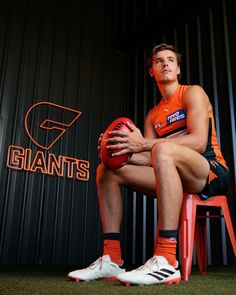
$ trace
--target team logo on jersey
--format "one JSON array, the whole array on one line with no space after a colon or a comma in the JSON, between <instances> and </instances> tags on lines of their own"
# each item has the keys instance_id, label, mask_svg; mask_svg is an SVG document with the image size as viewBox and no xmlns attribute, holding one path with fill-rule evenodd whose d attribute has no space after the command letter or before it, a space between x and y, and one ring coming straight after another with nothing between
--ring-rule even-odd
<instances>
[{"instance_id":1,"label":"team logo on jersey","mask_svg":"<svg viewBox=\"0 0 236 295\"><path fill-rule=\"evenodd\" d=\"M158 121L160 122L157 122L154 126L154 127L156 130L160 128L161 128L162 124L162 122Z\"/></svg>"},{"instance_id":2,"label":"team logo on jersey","mask_svg":"<svg viewBox=\"0 0 236 295\"><path fill-rule=\"evenodd\" d=\"M183 109L179 109L181 110L178 110L171 114L166 117L166 121L167 125L169 125L178 121L184 120L186 117L186 113Z\"/></svg>"}]
</instances>

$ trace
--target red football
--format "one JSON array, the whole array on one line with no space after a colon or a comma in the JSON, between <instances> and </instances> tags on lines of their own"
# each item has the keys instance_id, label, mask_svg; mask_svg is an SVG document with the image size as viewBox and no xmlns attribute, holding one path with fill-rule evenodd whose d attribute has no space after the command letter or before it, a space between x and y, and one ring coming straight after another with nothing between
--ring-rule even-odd
<instances>
[{"instance_id":1,"label":"red football","mask_svg":"<svg viewBox=\"0 0 236 295\"><path fill-rule=\"evenodd\" d=\"M134 125L134 124L130 119L125 117L120 117L122 118L118 118L111 123L107 128L103 135L101 142L100 149L101 160L104 165L112 169L117 169L119 168L128 161L131 155L130 153L129 153L119 156L112 157L112 153L117 152L120 150L118 149L112 150L108 150L106 146L106 140L111 137L108 133L109 131L123 130L127 132L132 132L131 129L124 123L128 122Z\"/></svg>"}]
</instances>

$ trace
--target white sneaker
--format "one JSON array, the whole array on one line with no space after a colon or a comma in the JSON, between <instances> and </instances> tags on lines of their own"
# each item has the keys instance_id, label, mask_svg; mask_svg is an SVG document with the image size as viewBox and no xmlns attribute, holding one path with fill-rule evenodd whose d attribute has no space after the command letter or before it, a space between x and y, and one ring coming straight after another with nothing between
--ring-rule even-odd
<instances>
[{"instance_id":1,"label":"white sneaker","mask_svg":"<svg viewBox=\"0 0 236 295\"><path fill-rule=\"evenodd\" d=\"M120 268L116 263L112 262L109 255L104 255L98 259L88 267L83 269L73 271L68 274L68 278L71 280L76 281L87 281L100 279L115 280L117 275L125 272L125 269Z\"/></svg>"},{"instance_id":2,"label":"white sneaker","mask_svg":"<svg viewBox=\"0 0 236 295\"><path fill-rule=\"evenodd\" d=\"M181 279L181 275L179 270L176 270L173 266L169 265L165 257L161 256L154 256L147 261L144 265L132 271L117 275L117 278L122 284L127 285L133 284L138 285L165 284L176 284L180 283Z\"/></svg>"}]
</instances>

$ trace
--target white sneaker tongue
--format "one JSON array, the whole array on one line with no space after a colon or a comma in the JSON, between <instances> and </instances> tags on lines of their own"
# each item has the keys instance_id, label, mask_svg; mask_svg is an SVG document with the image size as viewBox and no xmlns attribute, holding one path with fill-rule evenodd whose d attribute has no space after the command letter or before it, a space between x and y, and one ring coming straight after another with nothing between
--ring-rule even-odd
<instances>
[{"instance_id":1,"label":"white sneaker tongue","mask_svg":"<svg viewBox=\"0 0 236 295\"><path fill-rule=\"evenodd\" d=\"M103 255L102 258L103 261L107 262L111 262L111 259L109 255Z\"/></svg>"},{"instance_id":2,"label":"white sneaker tongue","mask_svg":"<svg viewBox=\"0 0 236 295\"><path fill-rule=\"evenodd\" d=\"M168 263L167 259L163 256L156 256L157 258L158 263L161 264L168 264Z\"/></svg>"}]
</instances>

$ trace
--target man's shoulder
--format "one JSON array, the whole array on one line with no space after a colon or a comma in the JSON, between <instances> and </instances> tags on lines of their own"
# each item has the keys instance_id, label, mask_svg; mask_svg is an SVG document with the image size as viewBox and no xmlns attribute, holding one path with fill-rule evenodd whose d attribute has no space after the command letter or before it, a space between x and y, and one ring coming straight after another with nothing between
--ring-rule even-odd
<instances>
[{"instance_id":1,"label":"man's shoulder","mask_svg":"<svg viewBox=\"0 0 236 295\"><path fill-rule=\"evenodd\" d=\"M202 86L198 85L191 85L184 93L183 97L183 101L185 105L194 103L194 105L196 101L200 103L205 103L209 104L209 100L208 96L204 90Z\"/></svg>"},{"instance_id":2,"label":"man's shoulder","mask_svg":"<svg viewBox=\"0 0 236 295\"><path fill-rule=\"evenodd\" d=\"M186 92L204 91L202 86L197 84L192 84L194 85L181 85L184 86L186 88Z\"/></svg>"}]
</instances>

